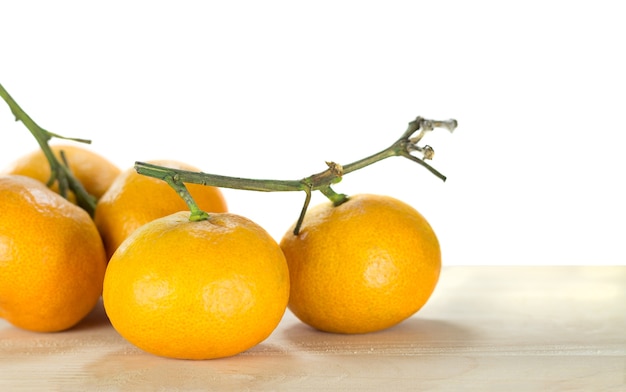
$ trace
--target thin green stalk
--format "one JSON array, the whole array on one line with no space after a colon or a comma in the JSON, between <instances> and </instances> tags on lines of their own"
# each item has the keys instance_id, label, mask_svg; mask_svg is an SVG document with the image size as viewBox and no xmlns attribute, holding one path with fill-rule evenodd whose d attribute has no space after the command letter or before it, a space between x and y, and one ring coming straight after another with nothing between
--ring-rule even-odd
<instances>
[{"instance_id":1,"label":"thin green stalk","mask_svg":"<svg viewBox=\"0 0 626 392\"><path fill-rule=\"evenodd\" d=\"M344 175L363 168L389 157L398 156L404 157L423 166L439 178L445 182L446 177L424 161L432 158L434 152L430 146L421 146L417 144L426 133L436 128L446 128L452 132L457 126L456 120L439 121L427 120L420 117L410 123L408 128L397 141L387 148L377 153L343 166L333 162L327 162L328 169L299 180L278 180L239 178L177 169L141 162L135 162L135 170L140 174L164 180L177 191L186 202L192 212L191 220L204 220L209 215L202 212L184 186L184 182L226 188L269 192L276 191L305 191L306 195L304 204L293 233L298 234L310 201L312 191L321 191L336 207L349 199L347 195L337 193L330 187L341 181ZM422 159L411 154L415 151L423 154Z\"/></svg>"},{"instance_id":2,"label":"thin green stalk","mask_svg":"<svg viewBox=\"0 0 626 392\"><path fill-rule=\"evenodd\" d=\"M424 161L432 158L434 153L431 147L417 145L426 133L437 128L446 128L452 132L457 126L456 120L436 121L417 117L397 141L389 147L377 153L343 166L333 162L327 162L328 169L299 180L276 180L239 178L175 169L136 161L135 168L138 173L166 181L186 202L191 212L190 220L207 220L208 214L199 208L184 184L191 183L227 188L261 191L304 191L307 195L293 234L298 234L310 201L312 192L316 190L322 192L336 207L349 199L347 195L336 193L331 186L341 181L344 175L363 168L384 159L395 156L404 157L421 165L443 181L446 177ZM72 174L62 152L60 162L50 148L48 143L53 137L80 142L90 143L89 140L65 137L45 130L32 120L0 84L0 95L9 106L17 121L21 121L36 139L51 167L51 176L48 182L49 187L56 181L59 187L59 193L66 198L68 189L76 194L77 203L93 216L96 204L95 198L88 194L80 182ZM422 153L422 158L414 156L414 152Z\"/></svg>"},{"instance_id":3,"label":"thin green stalk","mask_svg":"<svg viewBox=\"0 0 626 392\"><path fill-rule=\"evenodd\" d=\"M63 136L50 132L42 128L24 111L4 88L0 83L0 95L7 104L17 121L21 121L31 133L36 140L49 163L51 170L51 176L46 184L50 186L56 181L58 184L59 192L62 196L67 198L68 190L72 191L76 197L77 204L88 212L92 217L94 213L96 205L96 199L86 191L82 185L73 175L69 169L67 162L63 154L61 154L63 163L58 160L49 146L48 142L53 138L57 138L85 143L89 144L91 141L84 139L63 137Z\"/></svg>"}]
</instances>

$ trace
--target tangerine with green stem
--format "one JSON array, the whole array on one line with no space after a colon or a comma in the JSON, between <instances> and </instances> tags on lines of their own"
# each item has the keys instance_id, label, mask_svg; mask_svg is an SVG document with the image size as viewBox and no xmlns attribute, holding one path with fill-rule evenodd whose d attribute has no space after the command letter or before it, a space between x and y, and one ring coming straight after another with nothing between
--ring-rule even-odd
<instances>
[{"instance_id":1,"label":"tangerine with green stem","mask_svg":"<svg viewBox=\"0 0 626 392\"><path fill-rule=\"evenodd\" d=\"M136 346L155 355L183 359L210 359L232 356L251 348L268 337L280 322L287 305L289 293L289 274L284 255L275 240L262 228L248 219L230 213L211 213L202 221L190 221L190 211L177 213L151 221L138 229L122 243L110 260L104 282L103 300L106 312L113 326L123 337Z\"/></svg>"},{"instance_id":2,"label":"tangerine with green stem","mask_svg":"<svg viewBox=\"0 0 626 392\"><path fill-rule=\"evenodd\" d=\"M295 235L292 227L279 242L289 265L291 286L289 309L303 322L317 329L328 332L352 334L374 332L394 326L417 312L429 299L437 283L441 267L441 253L438 239L429 223L420 213L406 203L388 196L360 194L348 198L345 202L336 206L329 202L311 208L307 213L299 233Z\"/></svg>"},{"instance_id":3,"label":"tangerine with green stem","mask_svg":"<svg viewBox=\"0 0 626 392\"><path fill-rule=\"evenodd\" d=\"M69 168L57 157L49 144L50 139L56 138L84 143L91 143L88 139L70 138L53 133L42 128L28 115L4 88L0 83L0 96L8 105L17 120L22 122L34 137L38 143L42 152L48 161L50 169L50 178L46 180L47 185L57 184L57 190L60 195L67 198L70 190L77 205L84 209L93 217L95 210L96 198L88 192L80 181L74 176Z\"/></svg>"},{"instance_id":4,"label":"tangerine with green stem","mask_svg":"<svg viewBox=\"0 0 626 392\"><path fill-rule=\"evenodd\" d=\"M103 239L109 259L123 241L135 230L141 226L153 220L170 214L188 209L183 198L165 182L157 179L141 175L131 168L121 172L98 202L94 219ZM200 207L207 212L227 212L227 207L226 201L221 191L215 187L190 184L188 188ZM199 171L194 167L182 162L171 160L155 160L151 163L165 165L182 170Z\"/></svg>"},{"instance_id":5,"label":"tangerine with green stem","mask_svg":"<svg viewBox=\"0 0 626 392\"><path fill-rule=\"evenodd\" d=\"M231 177L181 169L143 162L135 162L135 169L137 173L165 181L181 195L193 213L192 219L203 219L201 211L185 188L184 183L207 185L218 187L268 192L283 191L304 191L306 195L304 204L297 222L293 229L294 235L298 233L311 199L312 191L320 191L336 205L343 203L347 199L346 195L335 193L331 186L341 181L344 175L375 163L384 159L397 156L406 158L421 165L441 180L445 181L446 177L426 162L434 157L434 149L427 145L422 146L419 143L427 133L432 131L436 128L445 128L451 132L455 130L458 124L454 119L438 121L418 117L409 123L407 130L390 146L379 152L346 165L341 165L334 162L327 162L328 169L299 180L274 180ZM422 158L416 157L415 152L422 154Z\"/></svg>"},{"instance_id":6,"label":"tangerine with green stem","mask_svg":"<svg viewBox=\"0 0 626 392\"><path fill-rule=\"evenodd\" d=\"M195 173L136 161L135 167L138 173L164 180L182 196L192 212L191 217L198 220L206 219L185 187L185 182L259 191L305 191L306 199L298 220L283 238L280 244L289 264L291 287L289 307L304 322L320 330L341 333L364 333L382 330L397 324L414 314L427 302L437 283L441 267L441 254L438 239L426 219L408 204L388 196L366 195L349 196L335 192L332 188L346 174L392 156L402 156L420 164L444 181L444 176L425 162L435 154L432 147L418 145L426 133L438 127L454 130L458 124L455 120L433 121L418 117L395 143L380 152L344 166L331 162L327 163L328 169L300 180L262 180L228 177L205 173ZM313 190L320 190L330 201L309 211L308 207ZM414 157L413 152L421 153L423 158Z\"/></svg>"},{"instance_id":7,"label":"tangerine with green stem","mask_svg":"<svg viewBox=\"0 0 626 392\"><path fill-rule=\"evenodd\" d=\"M172 263L159 261L159 255L167 255L167 249L177 249L178 242L188 244L188 249L203 242L198 237L210 238L209 243L218 243L210 234L198 236L195 229L182 229L185 234L196 233L193 240L181 240L177 236L164 240L172 231L168 222L173 219L178 227L184 222L198 228L216 219L215 214L207 214L196 203L185 183L263 191L305 191L306 199L298 220L281 241L282 254L294 271L287 280L294 280L290 305L299 318L318 329L344 333L365 333L387 328L400 322L421 308L428 299L437 281L441 264L439 245L432 229L421 215L409 206L393 198L370 195L349 196L337 193L331 188L346 174L392 156L401 156L418 163L444 181L444 176L425 162L435 154L431 147L418 144L426 133L436 128L456 129L456 120L434 121L417 117L394 144L378 153L344 166L331 162L327 170L296 181L256 180L221 176L181 169L137 162L134 167L137 173L163 180L174 190L191 211L153 220L141 226L116 249L111 260L139 254L143 260L157 259L167 272L153 281L154 276L142 274L134 277L148 281L149 285L137 287L132 271L120 272L120 278L111 281L122 281L130 273L130 284L105 289L113 298L127 286L136 288L126 292L120 303L138 301L136 312L123 313L121 325L143 311L146 318L134 326L152 328L160 319L149 315L149 310L163 296L174 302L181 296L185 309L187 293L169 298L169 282L163 281ZM18 119L22 120L37 139L53 168L53 177L58 176L61 188L64 184L77 189L77 198L89 201L66 168L58 164L46 142L55 135L40 128L25 114L0 85L0 93ZM174 346L182 344L186 337L176 340L173 346L163 342L169 337L158 328L147 335L160 338L141 343L141 333L128 333L141 346L166 356L200 358L232 355L258 339L249 339L247 344L199 353L188 345L183 352L177 352ZM331 202L308 212L311 193L316 190L321 191ZM240 251L230 243L226 259ZM384 310L380 304L396 301L400 304ZM181 280L192 284L202 280L200 276ZM143 252L156 243L160 253ZM230 296L240 297L232 287L224 291ZM179 309L165 316L172 319L181 314ZM317 317L330 308L332 315ZM191 329L197 331L198 324L193 319ZM169 308L168 301L156 307ZM230 306L230 314L241 306ZM253 246L250 253L262 254ZM198 293L191 292L191 298L198 299ZM349 291L342 291L342 285L349 287ZM181 276L189 277L189 269ZM314 278L301 280L302 275ZM422 158L416 157L415 152L422 154ZM199 263L193 261L192 269Z\"/></svg>"}]
</instances>

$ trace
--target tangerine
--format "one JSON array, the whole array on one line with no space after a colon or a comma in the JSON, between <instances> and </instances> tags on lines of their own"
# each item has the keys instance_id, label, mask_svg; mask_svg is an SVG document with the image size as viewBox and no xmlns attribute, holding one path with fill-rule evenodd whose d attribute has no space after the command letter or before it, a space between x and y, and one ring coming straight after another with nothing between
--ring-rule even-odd
<instances>
[{"instance_id":1,"label":"tangerine","mask_svg":"<svg viewBox=\"0 0 626 392\"><path fill-rule=\"evenodd\" d=\"M68 201L35 179L17 175L2 175L0 179L0 201L2 208L0 215L0 317L20 328L33 331L50 332L65 330L75 325L93 309L101 295L106 263L104 248L94 222L86 211Z\"/></svg>"},{"instance_id":2,"label":"tangerine","mask_svg":"<svg viewBox=\"0 0 626 392\"><path fill-rule=\"evenodd\" d=\"M226 213L210 214L208 220L189 222L190 212L184 211L151 221L138 229L121 244L109 262L104 281L103 301L106 312L114 328L127 340L143 350L160 356L184 359L207 359L232 356L250 348L267 338L279 323L287 306L289 291L289 274L284 256L275 240L263 229L252 221L237 215Z\"/></svg>"},{"instance_id":3,"label":"tangerine","mask_svg":"<svg viewBox=\"0 0 626 392\"><path fill-rule=\"evenodd\" d=\"M329 202L314 207L307 212L298 236L293 234L293 227L285 234L280 243L289 267L291 286L289 309L303 322L322 331L341 333L365 333L385 329L397 324L414 314L427 302L437 283L441 267L441 256L439 242L431 226L422 215L406 203L388 196L364 194L351 197L336 208Z\"/></svg>"},{"instance_id":4,"label":"tangerine","mask_svg":"<svg viewBox=\"0 0 626 392\"><path fill-rule=\"evenodd\" d=\"M51 149L61 163L61 151L62 151L68 164L69 169L77 180L82 184L86 191L97 199L101 197L121 171L117 166L102 156L86 148L72 145L50 145ZM17 174L27 176L38 180L43 183L47 183L51 176L50 165L42 150L38 149L21 157L8 166L4 171L5 174ZM50 187L56 192L58 192L58 185L55 183ZM75 200L75 196L70 191L69 200Z\"/></svg>"},{"instance_id":5,"label":"tangerine","mask_svg":"<svg viewBox=\"0 0 626 392\"><path fill-rule=\"evenodd\" d=\"M98 202L94 219L103 239L107 253L107 257L111 257L120 244L135 230L144 224L156 219L176 212L189 210L182 198L163 180L138 174L133 168L129 168L120 174ZM222 193L218 188L196 184L186 184L188 190L200 208L208 212L227 212L227 206ZM200 171L194 167L181 162L169 160L155 160L151 163L178 169L193 171Z\"/></svg>"}]
</instances>

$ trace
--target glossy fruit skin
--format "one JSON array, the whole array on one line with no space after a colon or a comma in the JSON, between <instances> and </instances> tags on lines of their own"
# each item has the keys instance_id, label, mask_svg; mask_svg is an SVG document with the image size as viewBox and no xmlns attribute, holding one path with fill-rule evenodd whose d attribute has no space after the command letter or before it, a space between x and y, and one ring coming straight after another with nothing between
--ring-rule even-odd
<instances>
[{"instance_id":1,"label":"glossy fruit skin","mask_svg":"<svg viewBox=\"0 0 626 392\"><path fill-rule=\"evenodd\" d=\"M63 151L68 162L70 169L77 180L82 184L86 191L97 199L101 197L121 171L117 166L102 156L92 151L82 147L73 145L51 145L50 147L61 163L60 151ZM45 184L51 178L50 166L42 150L38 149L20 158L7 167L3 172L7 174L15 174L27 176L36 179ZM55 191L59 191L56 183L50 188ZM75 200L72 194L68 199Z\"/></svg>"},{"instance_id":2,"label":"glossy fruit skin","mask_svg":"<svg viewBox=\"0 0 626 392\"><path fill-rule=\"evenodd\" d=\"M232 356L250 348L267 338L279 323L286 309L289 292L289 275L285 258L275 240L262 228L248 219L230 213L213 213L207 221L189 222L189 212L180 212L153 221L136 230L119 248L110 260L105 277L103 296L105 309L114 328L131 343L146 351L159 356L184 359L208 359Z\"/></svg>"},{"instance_id":3,"label":"glossy fruit skin","mask_svg":"<svg viewBox=\"0 0 626 392\"><path fill-rule=\"evenodd\" d=\"M383 330L399 323L414 314L427 302L437 283L441 268L441 253L437 237L426 219L413 208L402 201L386 196L363 194L353 196L346 202L336 208L329 202L312 208L307 212L298 237L292 233L293 228L285 234L280 244L289 265L291 285L289 308L301 321L319 330L338 333L365 333Z\"/></svg>"},{"instance_id":4,"label":"glossy fruit skin","mask_svg":"<svg viewBox=\"0 0 626 392\"><path fill-rule=\"evenodd\" d=\"M121 173L98 202L94 219L103 239L109 259L120 244L135 230L144 224L161 217L180 211L187 211L189 208L183 200L165 181L158 179L138 174L132 167ZM214 187L195 184L185 184L188 190L200 208L207 212L227 212L226 202L221 191ZM167 160L155 160L148 163L184 170L200 171L194 167L177 161Z\"/></svg>"},{"instance_id":5,"label":"glossy fruit skin","mask_svg":"<svg viewBox=\"0 0 626 392\"><path fill-rule=\"evenodd\" d=\"M19 328L41 332L53 332L65 330L75 325L92 310L100 297L106 265L105 252L98 232L90 216L82 209L52 191L39 181L23 176L5 175L0 177L0 202L2 206L0 213L0 316Z\"/></svg>"}]
</instances>

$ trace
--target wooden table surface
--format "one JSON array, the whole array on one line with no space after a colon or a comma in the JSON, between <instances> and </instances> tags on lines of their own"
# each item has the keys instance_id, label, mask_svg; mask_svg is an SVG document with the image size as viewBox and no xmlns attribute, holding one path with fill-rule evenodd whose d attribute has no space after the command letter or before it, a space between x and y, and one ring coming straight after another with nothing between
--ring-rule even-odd
<instances>
[{"instance_id":1,"label":"wooden table surface","mask_svg":"<svg viewBox=\"0 0 626 392\"><path fill-rule=\"evenodd\" d=\"M381 332L361 335L340 335L318 332L304 325L288 312L275 332L263 343L235 357L204 361L190 361L161 358L140 351L121 338L109 324L101 305L76 328L62 333L42 334L18 330L0 319L0 391L74 390L78 391L137 390L283 390L306 391L346 390L367 391L423 390L534 391L626 391L626 267L485 267L444 267L439 284L430 300L420 312L396 327Z\"/></svg>"}]
</instances>

